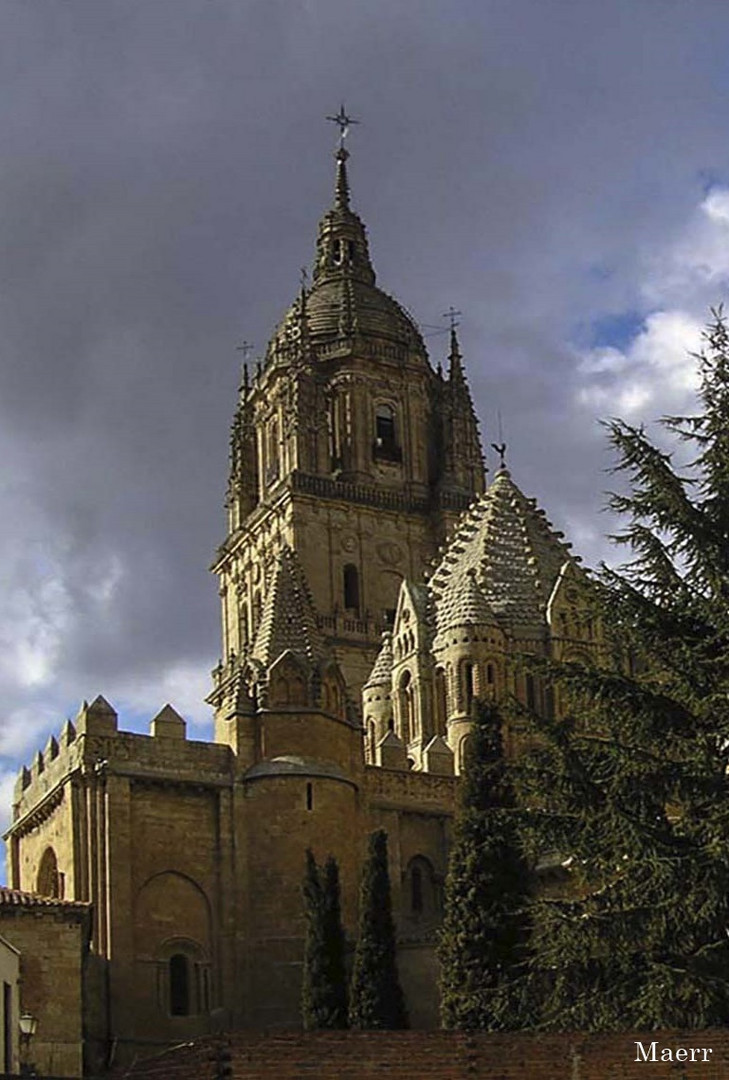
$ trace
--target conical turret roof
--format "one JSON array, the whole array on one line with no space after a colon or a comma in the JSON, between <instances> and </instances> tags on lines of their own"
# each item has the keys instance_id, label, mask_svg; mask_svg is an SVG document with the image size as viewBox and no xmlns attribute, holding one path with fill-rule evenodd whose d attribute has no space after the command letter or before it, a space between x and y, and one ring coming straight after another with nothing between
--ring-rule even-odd
<instances>
[{"instance_id":1,"label":"conical turret roof","mask_svg":"<svg viewBox=\"0 0 729 1080\"><path fill-rule=\"evenodd\" d=\"M393 665L394 661L392 642L392 635L391 631L386 631L383 635L381 648L371 672L365 684L365 689L383 686L389 687L391 683Z\"/></svg>"},{"instance_id":2,"label":"conical turret roof","mask_svg":"<svg viewBox=\"0 0 729 1080\"><path fill-rule=\"evenodd\" d=\"M439 633L455 627L474 626L489 626L498 625L498 621L486 598L482 588L477 584L475 570L471 568L452 577L440 595L436 607L436 628Z\"/></svg>"},{"instance_id":3,"label":"conical turret roof","mask_svg":"<svg viewBox=\"0 0 729 1080\"><path fill-rule=\"evenodd\" d=\"M438 630L455 624L454 619L470 615L471 619L494 622L517 635L530 636L539 633L545 626L547 604L561 569L572 556L560 533L554 530L534 500L525 498L506 468L500 468L488 490L472 506L457 528L429 582Z\"/></svg>"},{"instance_id":4,"label":"conical turret roof","mask_svg":"<svg viewBox=\"0 0 729 1080\"><path fill-rule=\"evenodd\" d=\"M294 550L285 544L277 555L267 588L260 624L253 645L251 656L267 668L287 650L302 660L315 666L325 657L325 644L317 623L315 610L302 567Z\"/></svg>"}]
</instances>

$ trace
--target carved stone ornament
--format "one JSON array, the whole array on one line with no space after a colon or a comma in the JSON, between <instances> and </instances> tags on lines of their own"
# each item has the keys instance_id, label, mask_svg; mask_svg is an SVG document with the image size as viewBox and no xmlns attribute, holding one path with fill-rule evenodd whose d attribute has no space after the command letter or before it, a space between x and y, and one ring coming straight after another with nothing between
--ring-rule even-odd
<instances>
[{"instance_id":1,"label":"carved stone ornament","mask_svg":"<svg viewBox=\"0 0 729 1080\"><path fill-rule=\"evenodd\" d=\"M384 541L377 546L377 552L382 561L389 566L396 565L402 561L402 550L397 544L391 541Z\"/></svg>"}]
</instances>

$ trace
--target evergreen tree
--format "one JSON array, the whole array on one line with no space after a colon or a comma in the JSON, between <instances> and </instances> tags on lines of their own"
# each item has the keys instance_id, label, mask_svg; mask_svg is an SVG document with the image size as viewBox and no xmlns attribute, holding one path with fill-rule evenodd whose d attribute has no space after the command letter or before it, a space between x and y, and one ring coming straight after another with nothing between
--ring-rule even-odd
<instances>
[{"instance_id":1,"label":"evergreen tree","mask_svg":"<svg viewBox=\"0 0 729 1080\"><path fill-rule=\"evenodd\" d=\"M444 920L439 941L441 1016L445 1028L499 1030L523 1027L529 1022L518 996L515 975L523 961L528 934L527 909L531 877L526 861L519 848L514 797L502 746L501 719L495 707L479 701L463 774L446 883Z\"/></svg>"},{"instance_id":2,"label":"evergreen tree","mask_svg":"<svg viewBox=\"0 0 729 1080\"><path fill-rule=\"evenodd\" d=\"M624 532L617 539L632 549L633 561L618 571L603 570L598 592L603 620L619 646L612 669L563 664L552 671L572 707L560 721L539 725L539 748L522 763L521 782L533 807L531 837L536 850L562 852L570 871L569 885L559 896L543 897L534 904L533 954L525 982L546 1027L593 1029L696 1027L725 1024L729 1018L729 812L729 335L721 310L705 333L705 348L699 358L701 412L693 417L663 418L663 426L689 448L694 458L680 473L670 453L654 445L643 430L616 420L609 425L610 437L630 481L629 492L612 498L612 507L628 518Z\"/></svg>"},{"instance_id":3,"label":"evergreen tree","mask_svg":"<svg viewBox=\"0 0 729 1080\"><path fill-rule=\"evenodd\" d=\"M345 1028L347 1024L347 1005L344 934L341 923L340 894L338 866L334 857L328 857L322 872L317 865L311 850L306 851L306 868L303 890L307 923L302 986L302 1017L305 1030L328 1028Z\"/></svg>"},{"instance_id":4,"label":"evergreen tree","mask_svg":"<svg viewBox=\"0 0 729 1080\"><path fill-rule=\"evenodd\" d=\"M360 895L360 924L350 988L349 1023L353 1029L400 1029L407 1026L407 1017L397 969L395 934L392 912L387 850L387 833L383 830L379 830L370 835L368 857L364 867Z\"/></svg>"}]
</instances>

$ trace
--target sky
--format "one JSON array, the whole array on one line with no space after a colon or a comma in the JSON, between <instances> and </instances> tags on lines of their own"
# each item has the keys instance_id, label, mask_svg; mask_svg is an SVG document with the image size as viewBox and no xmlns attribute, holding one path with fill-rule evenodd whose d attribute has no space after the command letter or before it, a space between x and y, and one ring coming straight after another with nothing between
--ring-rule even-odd
<instances>
[{"instance_id":1,"label":"sky","mask_svg":"<svg viewBox=\"0 0 729 1080\"><path fill-rule=\"evenodd\" d=\"M1 0L0 19L0 827L7 824L14 774L81 703L101 693L119 710L121 726L141 730L167 700L187 718L190 737L210 738L210 714L203 702L219 652L218 595L208 564L223 536L228 444L244 339L259 353L297 290L301 266L312 262L317 221L331 200L336 129L324 119L343 103L360 122L348 139L353 206L366 222L379 285L399 299L424 328L433 364L446 356L445 312L453 304L485 444L497 441L500 412L511 473L526 495L534 495L590 566L614 555L604 535L616 526L604 512L611 457L599 419L618 415L636 424L694 407L696 350L711 307L729 299L729 10L722 0L367 0Z\"/></svg>"}]
</instances>

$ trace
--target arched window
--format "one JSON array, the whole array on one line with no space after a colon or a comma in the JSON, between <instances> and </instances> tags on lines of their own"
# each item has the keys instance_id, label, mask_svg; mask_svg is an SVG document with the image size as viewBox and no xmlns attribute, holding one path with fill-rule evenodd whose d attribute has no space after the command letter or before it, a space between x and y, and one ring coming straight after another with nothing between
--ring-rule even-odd
<instances>
[{"instance_id":1,"label":"arched window","mask_svg":"<svg viewBox=\"0 0 729 1080\"><path fill-rule=\"evenodd\" d=\"M405 872L403 893L404 914L421 925L425 923L435 924L440 920L441 908L440 886L432 864L425 856L417 855L409 861Z\"/></svg>"},{"instance_id":2,"label":"arched window","mask_svg":"<svg viewBox=\"0 0 729 1080\"><path fill-rule=\"evenodd\" d=\"M472 707L475 694L475 681L474 664L466 661L463 665L463 686L465 710L470 713Z\"/></svg>"},{"instance_id":3,"label":"arched window","mask_svg":"<svg viewBox=\"0 0 729 1080\"><path fill-rule=\"evenodd\" d=\"M40 895L58 899L62 898L62 876L58 871L57 857L53 848L49 846L44 852L39 865L37 877L37 891Z\"/></svg>"},{"instance_id":4,"label":"arched window","mask_svg":"<svg viewBox=\"0 0 729 1080\"><path fill-rule=\"evenodd\" d=\"M343 575L344 609L359 612L360 604L360 597L359 574L356 566L352 564L344 565Z\"/></svg>"},{"instance_id":5,"label":"arched window","mask_svg":"<svg viewBox=\"0 0 729 1080\"><path fill-rule=\"evenodd\" d=\"M392 405L385 403L376 405L375 416L375 436L373 448L373 454L375 458L396 462L402 461L402 451L398 443L398 436L395 410Z\"/></svg>"},{"instance_id":6,"label":"arched window","mask_svg":"<svg viewBox=\"0 0 729 1080\"><path fill-rule=\"evenodd\" d=\"M273 418L270 422L267 430L266 451L266 469L265 480L267 485L273 483L279 476L279 426L277 418Z\"/></svg>"},{"instance_id":7,"label":"arched window","mask_svg":"<svg viewBox=\"0 0 729 1080\"><path fill-rule=\"evenodd\" d=\"M176 953L169 958L169 1011L172 1016L190 1016L190 980L190 962L187 956L181 953Z\"/></svg>"},{"instance_id":8,"label":"arched window","mask_svg":"<svg viewBox=\"0 0 729 1080\"><path fill-rule=\"evenodd\" d=\"M447 720L447 707L446 678L445 671L442 667L438 667L435 671L434 685L436 734L441 735L445 735Z\"/></svg>"},{"instance_id":9,"label":"arched window","mask_svg":"<svg viewBox=\"0 0 729 1080\"><path fill-rule=\"evenodd\" d=\"M411 675L409 671L405 671L400 679L398 696L400 719L400 736L406 745L414 736L414 724L413 691Z\"/></svg>"},{"instance_id":10,"label":"arched window","mask_svg":"<svg viewBox=\"0 0 729 1080\"><path fill-rule=\"evenodd\" d=\"M535 680L533 674L527 674L525 680L526 702L527 708L533 711L536 709L537 699Z\"/></svg>"},{"instance_id":11,"label":"arched window","mask_svg":"<svg viewBox=\"0 0 729 1080\"><path fill-rule=\"evenodd\" d=\"M411 910L414 914L418 914L422 913L423 907L423 875L420 865L417 864L412 867L411 876L411 895L410 900L411 906Z\"/></svg>"}]
</instances>

